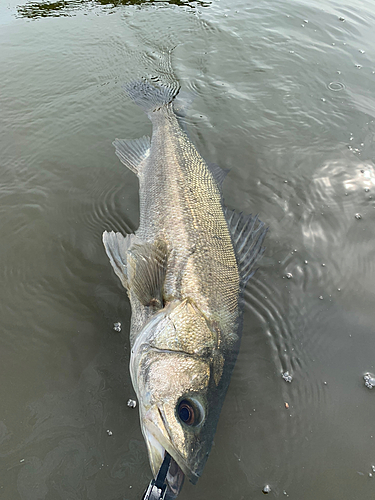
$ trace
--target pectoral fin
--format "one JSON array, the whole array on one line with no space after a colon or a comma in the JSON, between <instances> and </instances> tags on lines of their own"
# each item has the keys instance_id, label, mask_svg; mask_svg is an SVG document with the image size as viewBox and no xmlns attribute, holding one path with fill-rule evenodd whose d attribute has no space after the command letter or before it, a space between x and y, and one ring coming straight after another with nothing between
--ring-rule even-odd
<instances>
[{"instance_id":1,"label":"pectoral fin","mask_svg":"<svg viewBox=\"0 0 375 500\"><path fill-rule=\"evenodd\" d=\"M135 236L134 234L130 234L125 237L120 233L110 232L104 231L102 238L105 249L114 271L119 278L123 286L128 290L127 256L127 252Z\"/></svg>"},{"instance_id":2,"label":"pectoral fin","mask_svg":"<svg viewBox=\"0 0 375 500\"><path fill-rule=\"evenodd\" d=\"M257 215L253 217L251 215L247 216L226 208L224 210L236 255L242 287L245 287L248 280L255 272L254 266L264 253L264 248L262 244L268 229L265 227L264 223L259 220Z\"/></svg>"},{"instance_id":3,"label":"pectoral fin","mask_svg":"<svg viewBox=\"0 0 375 500\"><path fill-rule=\"evenodd\" d=\"M163 307L163 292L167 263L168 253L167 244L162 240L158 240L154 243L141 243L139 239L129 249L127 262L129 287L135 294L141 303L146 306L152 306L158 309Z\"/></svg>"}]
</instances>

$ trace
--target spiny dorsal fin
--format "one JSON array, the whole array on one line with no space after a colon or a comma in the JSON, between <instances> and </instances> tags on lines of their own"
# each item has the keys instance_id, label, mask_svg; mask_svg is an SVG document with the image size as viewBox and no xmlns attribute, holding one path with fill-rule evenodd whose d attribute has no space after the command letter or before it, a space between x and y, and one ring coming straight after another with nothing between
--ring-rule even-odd
<instances>
[{"instance_id":1,"label":"spiny dorsal fin","mask_svg":"<svg viewBox=\"0 0 375 500\"><path fill-rule=\"evenodd\" d=\"M255 272L254 266L263 254L265 249L261 246L268 230L263 223L259 220L257 215L253 217L250 215L247 216L229 209L225 207L224 211L236 255L240 278L242 287L245 287L248 280Z\"/></svg>"},{"instance_id":2,"label":"spiny dorsal fin","mask_svg":"<svg viewBox=\"0 0 375 500\"><path fill-rule=\"evenodd\" d=\"M102 238L105 249L114 271L125 288L128 289L127 257L128 250L132 243L135 236L134 234L130 234L124 237L121 233L110 232L104 231Z\"/></svg>"},{"instance_id":3,"label":"spiny dorsal fin","mask_svg":"<svg viewBox=\"0 0 375 500\"><path fill-rule=\"evenodd\" d=\"M158 309L163 307L163 290L167 264L168 252L167 245L165 241L159 239L153 243L142 243L135 242L128 251L128 277L129 287L135 294L143 305L148 306L152 306Z\"/></svg>"},{"instance_id":4,"label":"spiny dorsal fin","mask_svg":"<svg viewBox=\"0 0 375 500\"><path fill-rule=\"evenodd\" d=\"M125 140L117 139L112 143L116 149L116 154L119 158L121 162L133 172L138 175L142 161L146 159L149 156L151 143L150 137L146 136L140 137L142 138L131 140Z\"/></svg>"}]
</instances>

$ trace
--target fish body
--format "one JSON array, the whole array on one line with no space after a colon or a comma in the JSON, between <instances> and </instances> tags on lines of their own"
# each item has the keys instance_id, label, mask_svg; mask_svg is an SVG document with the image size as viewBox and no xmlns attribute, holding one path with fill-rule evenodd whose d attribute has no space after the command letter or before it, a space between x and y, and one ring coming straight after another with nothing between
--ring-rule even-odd
<instances>
[{"instance_id":1,"label":"fish body","mask_svg":"<svg viewBox=\"0 0 375 500\"><path fill-rule=\"evenodd\" d=\"M131 348L130 372L139 403L141 428L147 444L151 468L155 477L167 451L173 460L167 477L168 487L167 498L176 498L186 475L194 484L201 474L210 451L221 409L239 348L242 319L241 303L243 290L256 262L263 252L262 244L266 231L263 224L255 217L241 215L224 208L220 186L225 174L218 168L209 167L179 125L172 103L179 89L177 82L165 85L144 80L127 85L128 93L147 113L153 124L152 140L146 137L131 141L116 139L114 143L119 159L138 176L140 193L140 225L135 234L125 236L112 232L103 234L103 242L113 268L128 292L132 309L130 338Z\"/></svg>"}]
</instances>

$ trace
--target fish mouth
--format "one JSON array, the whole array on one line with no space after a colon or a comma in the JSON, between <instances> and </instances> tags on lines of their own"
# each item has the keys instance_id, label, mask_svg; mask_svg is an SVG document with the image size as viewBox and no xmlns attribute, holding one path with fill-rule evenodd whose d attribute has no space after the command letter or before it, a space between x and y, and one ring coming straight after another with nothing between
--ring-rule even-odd
<instances>
[{"instance_id":1,"label":"fish mouth","mask_svg":"<svg viewBox=\"0 0 375 500\"><path fill-rule=\"evenodd\" d=\"M171 461L166 480L168 484L168 491L166 499L171 500L176 498L182 487L185 476L195 485L199 477L195 472L191 470L184 459L174 447L167 428L164 423L163 411L158 407L148 411L145 416L144 421L143 432L148 450L150 465L155 478L164 459L166 451L171 457Z\"/></svg>"},{"instance_id":2,"label":"fish mouth","mask_svg":"<svg viewBox=\"0 0 375 500\"><path fill-rule=\"evenodd\" d=\"M171 456L170 464L166 478L167 488L165 500L174 500L178 495L182 488L185 476L185 475L173 457ZM164 457L167 452L160 444L150 432L146 432L146 441L149 452L150 464L155 477L157 474L164 459Z\"/></svg>"}]
</instances>

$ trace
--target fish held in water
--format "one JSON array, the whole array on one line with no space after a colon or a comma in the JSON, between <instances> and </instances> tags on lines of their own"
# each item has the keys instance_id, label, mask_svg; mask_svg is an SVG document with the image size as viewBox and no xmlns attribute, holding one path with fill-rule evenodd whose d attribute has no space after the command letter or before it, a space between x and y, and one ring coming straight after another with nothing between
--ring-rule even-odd
<instances>
[{"instance_id":1,"label":"fish held in water","mask_svg":"<svg viewBox=\"0 0 375 500\"><path fill-rule=\"evenodd\" d=\"M153 126L152 139L145 137L134 140L114 140L116 153L122 163L138 176L140 195L140 226L134 234L103 232L103 242L112 267L127 291L132 309L130 336L131 349L130 368L132 382L138 398L141 429L147 445L151 469L155 478L167 452L172 458L167 477L167 499L173 499L179 494L185 475L194 484L199 478L209 455L221 409L239 348L242 322L241 304L244 288L264 250L262 244L267 230L259 218L236 213L223 205L221 189L224 173L219 167L209 167L180 126L173 109L173 101L179 90L179 84L174 80L167 84L145 80L126 85L128 94L148 114Z\"/></svg>"}]
</instances>

